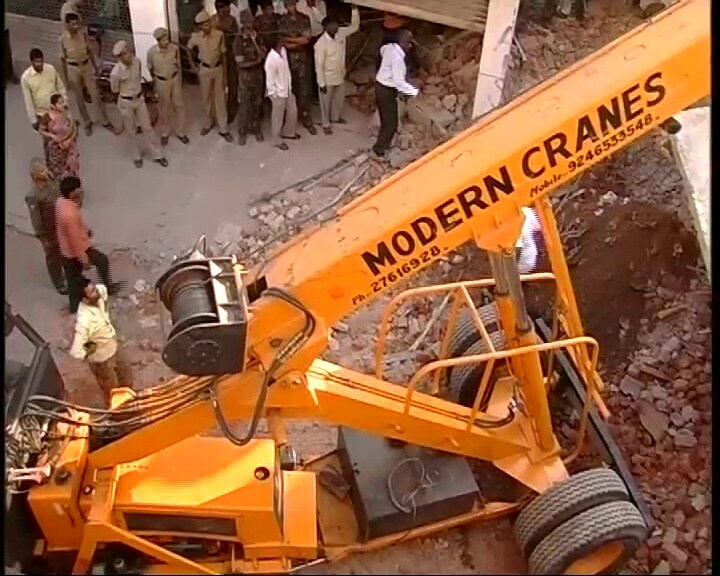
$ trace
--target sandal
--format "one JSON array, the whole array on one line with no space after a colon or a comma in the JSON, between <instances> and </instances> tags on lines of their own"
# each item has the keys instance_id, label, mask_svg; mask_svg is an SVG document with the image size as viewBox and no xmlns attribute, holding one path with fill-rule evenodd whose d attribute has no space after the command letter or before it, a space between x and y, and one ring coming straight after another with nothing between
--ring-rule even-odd
<instances>
[{"instance_id":1,"label":"sandal","mask_svg":"<svg viewBox=\"0 0 720 576\"><path fill-rule=\"evenodd\" d=\"M285 151L289 150L289 146L286 143L282 142L274 146L280 150Z\"/></svg>"}]
</instances>

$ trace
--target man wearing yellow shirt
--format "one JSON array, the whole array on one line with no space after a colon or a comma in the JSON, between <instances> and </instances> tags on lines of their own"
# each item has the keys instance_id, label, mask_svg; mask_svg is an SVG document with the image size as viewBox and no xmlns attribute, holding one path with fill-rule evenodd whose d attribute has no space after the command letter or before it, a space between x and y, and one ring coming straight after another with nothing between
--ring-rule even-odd
<instances>
[{"instance_id":1,"label":"man wearing yellow shirt","mask_svg":"<svg viewBox=\"0 0 720 576\"><path fill-rule=\"evenodd\" d=\"M90 369L95 376L109 407L112 389L123 386L132 387L131 372L118 343L115 329L111 323L108 306L108 290L103 284L94 284L83 277L80 287L82 298L77 311L74 337L70 351L71 357L87 361Z\"/></svg>"},{"instance_id":2,"label":"man wearing yellow shirt","mask_svg":"<svg viewBox=\"0 0 720 576\"><path fill-rule=\"evenodd\" d=\"M59 74L53 66L44 62L44 54L39 48L33 48L30 53L31 66L22 74L21 85L28 116L34 129L38 130L39 120L50 110L50 99L55 93L67 97L67 91Z\"/></svg>"}]
</instances>

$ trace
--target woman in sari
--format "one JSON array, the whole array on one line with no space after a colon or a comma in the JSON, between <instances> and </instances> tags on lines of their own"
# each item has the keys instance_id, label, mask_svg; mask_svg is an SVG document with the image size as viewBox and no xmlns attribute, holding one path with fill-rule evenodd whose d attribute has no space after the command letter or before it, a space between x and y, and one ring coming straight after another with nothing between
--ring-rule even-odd
<instances>
[{"instance_id":1,"label":"woman in sari","mask_svg":"<svg viewBox=\"0 0 720 576\"><path fill-rule=\"evenodd\" d=\"M48 169L56 180L60 180L66 176L79 176L78 128L77 124L70 115L66 98L59 94L54 94L51 98L51 106L49 111L41 121L39 131L46 141L47 148L46 152Z\"/></svg>"}]
</instances>

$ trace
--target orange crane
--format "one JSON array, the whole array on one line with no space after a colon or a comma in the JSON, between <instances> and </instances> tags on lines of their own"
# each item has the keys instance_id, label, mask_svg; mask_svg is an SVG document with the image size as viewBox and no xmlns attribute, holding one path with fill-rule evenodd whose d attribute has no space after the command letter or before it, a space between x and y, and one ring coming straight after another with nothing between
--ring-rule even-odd
<instances>
[{"instance_id":1,"label":"orange crane","mask_svg":"<svg viewBox=\"0 0 720 576\"><path fill-rule=\"evenodd\" d=\"M143 391L116 389L110 410L88 409L51 396L29 395L9 443L26 451L10 474L24 479L8 485L27 513L26 554L15 561L24 571L53 569L68 573L201 574L294 572L310 565L490 518L517 514L514 531L532 574L601 574L616 571L642 543L652 522L632 478L603 423L597 341L585 335L548 197L555 189L710 94L710 0L685 0L498 110L344 207L334 220L299 235L249 270L235 257L208 257L199 249L172 266L156 283L161 300L173 320L162 358L182 376ZM319 359L334 323L470 240L489 254L493 278L412 289L394 296L379 328L377 374L364 374ZM439 359L422 367L405 386L382 380L384 341L394 308L409 298L451 293L453 303ZM337 451L300 464L287 438L286 419L320 419L340 426ZM552 272L519 275L514 250L525 206L534 206L542 222ZM555 434L549 400L566 383L580 411L576 448L564 453ZM556 296L551 326L528 316L521 287L526 283L553 284ZM572 474L573 463L588 435L609 466ZM494 302L477 309L470 293L480 287L493 288ZM478 466L502 479L485 484L476 473ZM503 482L514 495L492 496ZM256 435L262 419L267 422L269 437ZM244 435L228 422L247 422ZM222 437L202 435L219 425Z\"/></svg>"}]
</instances>

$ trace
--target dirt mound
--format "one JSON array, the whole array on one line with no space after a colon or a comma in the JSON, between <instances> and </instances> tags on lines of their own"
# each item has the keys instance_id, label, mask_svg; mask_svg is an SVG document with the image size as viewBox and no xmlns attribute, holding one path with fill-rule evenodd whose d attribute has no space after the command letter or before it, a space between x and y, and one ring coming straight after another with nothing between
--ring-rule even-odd
<instances>
[{"instance_id":1,"label":"dirt mound","mask_svg":"<svg viewBox=\"0 0 720 576\"><path fill-rule=\"evenodd\" d=\"M581 221L587 230L578 241L577 264L571 268L571 274L585 330L600 341L602 362L607 366L624 361L634 345L644 317L655 311L646 309L657 287L674 290L687 290L690 276L687 270L697 264L699 253L696 239L673 215L654 206L630 201L605 207L597 216L597 205L593 202L574 212L573 216Z\"/></svg>"}]
</instances>

